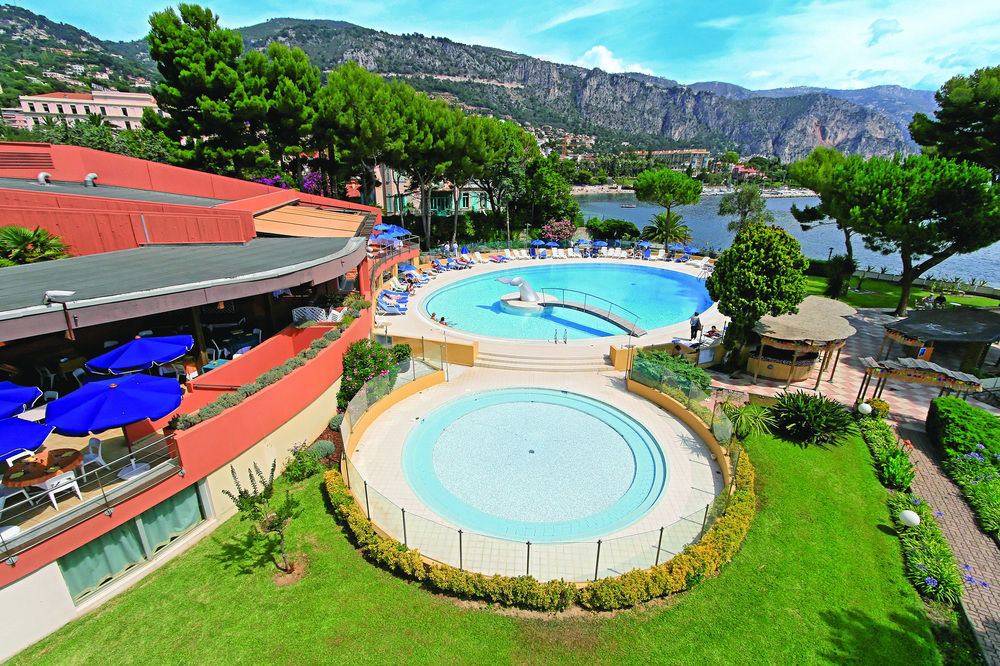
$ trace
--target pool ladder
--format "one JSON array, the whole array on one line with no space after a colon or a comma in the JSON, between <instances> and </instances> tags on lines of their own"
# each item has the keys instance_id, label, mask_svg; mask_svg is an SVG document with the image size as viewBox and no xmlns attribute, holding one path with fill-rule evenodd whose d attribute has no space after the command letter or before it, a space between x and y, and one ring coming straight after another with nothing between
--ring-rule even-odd
<instances>
[{"instance_id":1,"label":"pool ladder","mask_svg":"<svg viewBox=\"0 0 1000 666\"><path fill-rule=\"evenodd\" d=\"M554 329L554 337L553 341L555 345L559 343L558 329ZM564 329L563 340L563 344L567 344L568 338L568 329Z\"/></svg>"}]
</instances>

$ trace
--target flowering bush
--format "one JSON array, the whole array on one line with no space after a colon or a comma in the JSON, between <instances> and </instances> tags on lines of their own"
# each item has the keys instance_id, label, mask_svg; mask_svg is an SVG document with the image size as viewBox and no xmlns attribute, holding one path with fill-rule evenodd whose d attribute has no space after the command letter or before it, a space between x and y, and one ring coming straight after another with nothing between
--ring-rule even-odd
<instances>
[{"instance_id":1,"label":"flowering bush","mask_svg":"<svg viewBox=\"0 0 1000 666\"><path fill-rule=\"evenodd\" d=\"M541 235L543 239L553 241L567 240L572 238L576 230L575 224L568 220L552 221L542 227L542 231Z\"/></svg>"},{"instance_id":2,"label":"flowering bush","mask_svg":"<svg viewBox=\"0 0 1000 666\"><path fill-rule=\"evenodd\" d=\"M285 176L279 174L274 176L260 176L252 178L251 181L257 183L279 188L284 189L292 189L290 185L286 181Z\"/></svg>"},{"instance_id":3,"label":"flowering bush","mask_svg":"<svg viewBox=\"0 0 1000 666\"><path fill-rule=\"evenodd\" d=\"M289 461L285 469L284 474L291 482L297 482L307 478L322 470L323 466L319 459L318 452L310 451L308 445L304 443L293 447L292 452L292 457Z\"/></svg>"},{"instance_id":4,"label":"flowering bush","mask_svg":"<svg viewBox=\"0 0 1000 666\"><path fill-rule=\"evenodd\" d=\"M322 178L320 173L316 172L312 172L305 175L303 179L302 187L302 191L311 194L318 195L322 195Z\"/></svg>"},{"instance_id":5,"label":"flowering bush","mask_svg":"<svg viewBox=\"0 0 1000 666\"><path fill-rule=\"evenodd\" d=\"M360 390L365 383L377 377L388 377L392 371L396 370L396 364L391 352L370 339L364 339L351 344L343 355L343 374L337 398L339 411L345 409L350 401Z\"/></svg>"}]
</instances>

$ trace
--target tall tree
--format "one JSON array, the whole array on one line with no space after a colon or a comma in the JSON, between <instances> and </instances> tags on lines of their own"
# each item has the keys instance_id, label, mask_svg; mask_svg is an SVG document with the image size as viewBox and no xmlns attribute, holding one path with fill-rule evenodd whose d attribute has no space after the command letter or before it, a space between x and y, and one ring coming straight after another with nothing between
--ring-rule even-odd
<instances>
[{"instance_id":1,"label":"tall tree","mask_svg":"<svg viewBox=\"0 0 1000 666\"><path fill-rule=\"evenodd\" d=\"M925 153L960 160L967 160L990 170L995 180L1000 179L1000 66L979 68L970 76L956 76L948 80L934 95L940 109L934 112L934 121L921 113L916 113L909 127L913 140L925 148Z\"/></svg>"},{"instance_id":2,"label":"tall tree","mask_svg":"<svg viewBox=\"0 0 1000 666\"><path fill-rule=\"evenodd\" d=\"M151 15L149 21L151 29L147 37L151 56L163 80L153 87L153 95L163 116L149 109L144 110L143 123L147 129L163 133L174 145L174 160L180 163L241 176L246 169L266 161L262 144L246 124L247 119L235 110L232 101L243 95L239 59L243 52L242 39L237 32L219 27L218 18L211 10L194 5L180 4L177 13L171 8Z\"/></svg>"},{"instance_id":3,"label":"tall tree","mask_svg":"<svg viewBox=\"0 0 1000 666\"><path fill-rule=\"evenodd\" d=\"M702 183L682 173L668 169L646 170L637 176L634 186L637 199L641 201L657 203L665 208L669 217L674 206L695 204L699 201L702 189Z\"/></svg>"},{"instance_id":4,"label":"tall tree","mask_svg":"<svg viewBox=\"0 0 1000 666\"><path fill-rule=\"evenodd\" d=\"M711 298L718 303L718 311L731 319L723 342L728 349L740 349L748 343L753 333L753 327L766 313L775 316L795 311L806 295L806 283L803 272L808 266L808 261L802 254L798 241L784 230L775 225L770 226L751 221L737 235L731 247L722 253L715 263L715 268L706 285Z\"/></svg>"},{"instance_id":5,"label":"tall tree","mask_svg":"<svg viewBox=\"0 0 1000 666\"><path fill-rule=\"evenodd\" d=\"M556 170L552 162L544 158L537 158L527 165L525 186L514 203L519 221L537 228L551 221L560 220L575 220L580 207L571 195L571 186Z\"/></svg>"},{"instance_id":6,"label":"tall tree","mask_svg":"<svg viewBox=\"0 0 1000 666\"><path fill-rule=\"evenodd\" d=\"M691 229L681 221L681 216L675 212L664 212L653 215L650 225L643 228L640 234L641 239L667 244L674 243L686 243L692 239Z\"/></svg>"},{"instance_id":7,"label":"tall tree","mask_svg":"<svg viewBox=\"0 0 1000 666\"><path fill-rule=\"evenodd\" d=\"M477 182L489 199L492 210L496 211L501 208L504 210L508 248L511 243L510 207L512 201L522 196L526 178L526 166L530 161L538 156L538 147L533 137L514 123L488 118L485 121L486 140L488 147L488 160L478 177Z\"/></svg>"},{"instance_id":8,"label":"tall tree","mask_svg":"<svg viewBox=\"0 0 1000 666\"><path fill-rule=\"evenodd\" d=\"M820 203L815 206L806 206L802 210L793 204L790 211L805 232L819 226L832 224L844 234L845 254L848 259L853 260L852 229L848 223L849 208L838 189L831 186L834 170L848 162L848 168L857 168L861 161L860 157L847 158L835 149L821 146L814 149L808 157L789 165L789 172L792 178L819 195Z\"/></svg>"},{"instance_id":9,"label":"tall tree","mask_svg":"<svg viewBox=\"0 0 1000 666\"><path fill-rule=\"evenodd\" d=\"M409 103L400 108L403 114L402 125L407 128L405 150L407 157L406 172L417 185L421 196L421 211L425 238L428 249L432 241L431 194L434 186L443 176L451 157L448 153L447 139L454 117L449 106L442 100L431 100L421 94L414 93Z\"/></svg>"},{"instance_id":10,"label":"tall tree","mask_svg":"<svg viewBox=\"0 0 1000 666\"><path fill-rule=\"evenodd\" d=\"M461 198L464 188L483 171L484 166L489 160L484 119L472 116L466 117L462 111L456 109L452 111L454 116L451 123L451 129L446 140L451 158L443 173L444 178L451 183L453 194L453 219L452 242L457 242L457 231Z\"/></svg>"},{"instance_id":11,"label":"tall tree","mask_svg":"<svg viewBox=\"0 0 1000 666\"><path fill-rule=\"evenodd\" d=\"M959 163L945 158L916 155L902 161L898 159L873 158L852 170L846 164L834 171L832 186L840 192L850 210L848 221L851 229L863 237L867 248L883 254L898 253L902 262L901 295L895 311L898 316L905 315L909 302L913 280L951 256L973 252L1000 240L1000 196L988 170L966 162Z\"/></svg>"},{"instance_id":12,"label":"tall tree","mask_svg":"<svg viewBox=\"0 0 1000 666\"><path fill-rule=\"evenodd\" d=\"M722 196L719 201L718 212L719 216L736 216L736 219L729 223L727 227L730 232L737 232L749 222L754 221L765 223L770 223L774 221L774 215L766 208L766 200L762 197L760 185L753 183L744 183L737 186L735 190Z\"/></svg>"}]
</instances>

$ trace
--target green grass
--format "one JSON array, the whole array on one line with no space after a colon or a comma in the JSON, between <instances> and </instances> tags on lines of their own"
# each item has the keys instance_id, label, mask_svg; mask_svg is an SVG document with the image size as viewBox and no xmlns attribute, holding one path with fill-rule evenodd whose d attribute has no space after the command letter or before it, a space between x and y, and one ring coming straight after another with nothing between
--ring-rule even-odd
<instances>
[{"instance_id":1,"label":"green grass","mask_svg":"<svg viewBox=\"0 0 1000 666\"><path fill-rule=\"evenodd\" d=\"M856 308L871 308L894 309L898 302L901 290L898 284L872 279L865 279L862 285L863 291L871 293L861 293L850 291L841 300ZM955 303L963 305L997 307L998 299L979 296L961 296L947 295L948 303ZM823 296L827 281L826 277L806 276L808 294ZM914 287L911 293L911 308L916 299L921 299L928 295L934 295L929 290ZM852 278L851 283L852 289L857 285L857 278Z\"/></svg>"},{"instance_id":2,"label":"green grass","mask_svg":"<svg viewBox=\"0 0 1000 666\"><path fill-rule=\"evenodd\" d=\"M747 444L758 473L760 510L741 553L716 577L677 597L613 615L592 616L579 611L569 617L553 619L483 609L431 594L369 565L350 545L324 507L318 475L298 486L304 509L290 529L291 550L307 554L309 567L303 579L289 587L275 587L271 563L257 567L241 556L237 537L245 533L245 525L233 520L127 592L17 656L12 663L83 664L113 660L117 663L440 662L783 663L863 662L885 664L941 663L923 603L903 576L898 540L889 527L884 492L874 477L867 450L857 438L835 449L802 449L771 437Z\"/></svg>"}]
</instances>

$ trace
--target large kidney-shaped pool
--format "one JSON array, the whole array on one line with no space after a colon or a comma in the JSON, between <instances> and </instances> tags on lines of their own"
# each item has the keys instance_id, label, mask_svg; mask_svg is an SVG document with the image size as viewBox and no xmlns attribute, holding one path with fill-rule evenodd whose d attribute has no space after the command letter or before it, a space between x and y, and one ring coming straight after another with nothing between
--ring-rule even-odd
<instances>
[{"instance_id":1,"label":"large kidney-shaped pool","mask_svg":"<svg viewBox=\"0 0 1000 666\"><path fill-rule=\"evenodd\" d=\"M497 281L499 277L523 277L540 293L543 288L565 288L596 295L628 310L638 316L637 325L647 331L685 321L696 311L702 312L712 304L703 281L692 275L656 267L598 262L568 263L547 260L543 265L521 266L467 278L433 292L423 301L422 308L427 315L445 316L450 326L466 332L501 338L551 340L555 334L559 338L579 339L624 334L623 329L610 322L588 313L560 307L542 308L542 314L533 316L510 312L501 306L501 297L518 289ZM567 300L583 301L583 295L567 293Z\"/></svg>"},{"instance_id":2,"label":"large kidney-shaped pool","mask_svg":"<svg viewBox=\"0 0 1000 666\"><path fill-rule=\"evenodd\" d=\"M463 529L501 538L539 543L577 540L610 534L637 521L657 504L670 475L663 452L649 431L632 417L598 400L565 391L533 388L515 388L480 392L448 402L431 412L409 433L402 452L403 471L410 486L427 506Z\"/></svg>"}]
</instances>

